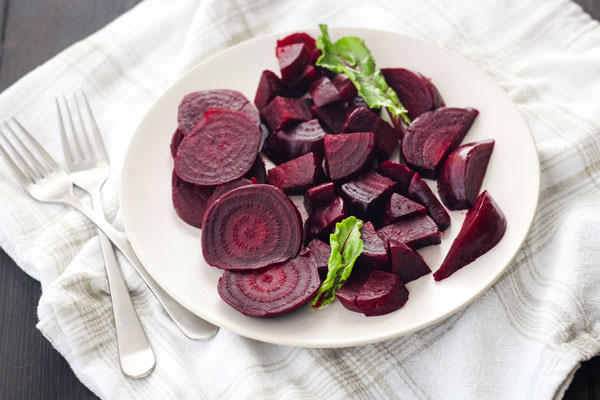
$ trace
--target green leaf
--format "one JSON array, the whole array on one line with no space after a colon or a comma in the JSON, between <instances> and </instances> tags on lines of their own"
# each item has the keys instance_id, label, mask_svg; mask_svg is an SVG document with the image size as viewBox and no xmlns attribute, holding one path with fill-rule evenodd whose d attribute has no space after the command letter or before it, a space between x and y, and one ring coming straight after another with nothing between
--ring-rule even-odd
<instances>
[{"instance_id":1,"label":"green leaf","mask_svg":"<svg viewBox=\"0 0 600 400\"><path fill-rule=\"evenodd\" d=\"M386 108L395 120L400 117L408 124L410 123L406 108L402 105L393 89L388 86L381 71L377 66L369 50L361 38L349 36L343 37L334 43L330 39L327 29L327 25L319 24L322 34L316 41L316 46L323 52L316 64L335 72L346 75L354 84L359 94L371 108Z\"/></svg>"},{"instance_id":2,"label":"green leaf","mask_svg":"<svg viewBox=\"0 0 600 400\"><path fill-rule=\"evenodd\" d=\"M363 221L353 216L351 216L336 224L335 232L330 237L331 255L328 264L328 273L326 278L322 283L313 300L311 305L315 310L321 308L335 299L335 292L343 286L351 274L355 261L362 252L364 247L360 230L363 225Z\"/></svg>"}]
</instances>

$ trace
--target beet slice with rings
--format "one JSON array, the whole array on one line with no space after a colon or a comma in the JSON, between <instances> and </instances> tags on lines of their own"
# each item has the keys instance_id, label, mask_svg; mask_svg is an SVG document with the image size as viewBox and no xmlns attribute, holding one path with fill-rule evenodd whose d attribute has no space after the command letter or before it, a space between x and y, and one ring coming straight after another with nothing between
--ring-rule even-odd
<instances>
[{"instance_id":1,"label":"beet slice with rings","mask_svg":"<svg viewBox=\"0 0 600 400\"><path fill-rule=\"evenodd\" d=\"M377 225L381 227L389 225L399 220L409 218L418 215L424 215L427 213L427 209L423 206L407 198L396 193L393 193L386 205L382 215L377 221Z\"/></svg>"},{"instance_id":2,"label":"beet slice with rings","mask_svg":"<svg viewBox=\"0 0 600 400\"><path fill-rule=\"evenodd\" d=\"M329 245L318 239L312 239L307 246L307 248L314 259L316 263L320 279L324 280L328 272L328 264L331 253L331 249Z\"/></svg>"},{"instance_id":3,"label":"beet slice with rings","mask_svg":"<svg viewBox=\"0 0 600 400\"><path fill-rule=\"evenodd\" d=\"M505 233L506 229L506 219L502 211L487 191L483 191L478 197L472 208L468 211L460 231L453 243L441 266L433 275L435 280L438 281L447 278L460 269L473 261L490 250L501 240Z\"/></svg>"},{"instance_id":4,"label":"beet slice with rings","mask_svg":"<svg viewBox=\"0 0 600 400\"><path fill-rule=\"evenodd\" d=\"M276 131L270 136L266 144L265 151L273 162L279 163L291 160L311 152L319 157L323 157L323 140L326 133L316 119L313 119L284 129Z\"/></svg>"},{"instance_id":5,"label":"beet slice with rings","mask_svg":"<svg viewBox=\"0 0 600 400\"><path fill-rule=\"evenodd\" d=\"M311 117L310 110L305 102L301 99L288 98L277 96L262 110L262 115L269 128L273 131L283 128L297 122L308 121Z\"/></svg>"},{"instance_id":6,"label":"beet slice with rings","mask_svg":"<svg viewBox=\"0 0 600 400\"><path fill-rule=\"evenodd\" d=\"M408 115L411 120L416 118L422 114L444 105L443 100L435 87L429 80L419 73L401 68L383 68L382 72L388 85L396 92L400 101L408 111Z\"/></svg>"},{"instance_id":7,"label":"beet slice with rings","mask_svg":"<svg viewBox=\"0 0 600 400\"><path fill-rule=\"evenodd\" d=\"M306 211L309 214L314 210L320 207L333 201L336 197L334 184L331 182L326 182L308 189L304 194L304 199L303 203Z\"/></svg>"},{"instance_id":8,"label":"beet slice with rings","mask_svg":"<svg viewBox=\"0 0 600 400\"><path fill-rule=\"evenodd\" d=\"M298 79L304 70L304 68L308 65L311 52L305 44L301 43L292 44L276 48L276 55L278 59L282 78L282 81L288 85Z\"/></svg>"},{"instance_id":9,"label":"beet slice with rings","mask_svg":"<svg viewBox=\"0 0 600 400\"><path fill-rule=\"evenodd\" d=\"M375 170L380 174L389 178L397 182L397 191L401 194L406 194L412 178L415 172L409 168L405 165L390 161L383 161Z\"/></svg>"},{"instance_id":10,"label":"beet slice with rings","mask_svg":"<svg viewBox=\"0 0 600 400\"><path fill-rule=\"evenodd\" d=\"M347 117L348 110L342 103L332 103L319 107L315 105L311 107L312 116L313 114L318 119L330 133L341 133L343 125Z\"/></svg>"},{"instance_id":11,"label":"beet slice with rings","mask_svg":"<svg viewBox=\"0 0 600 400\"><path fill-rule=\"evenodd\" d=\"M208 202L215 188L213 187L205 187L199 186L186 182L177 176L174 170L172 176L172 199L173 205L177 214L182 220L190 225L198 228L202 228L202 224L204 213L208 206Z\"/></svg>"},{"instance_id":12,"label":"beet slice with rings","mask_svg":"<svg viewBox=\"0 0 600 400\"><path fill-rule=\"evenodd\" d=\"M258 183L263 184L267 182L267 174L265 164L259 152L256 158L254 163L250 170L246 173L245 178L250 179L254 183Z\"/></svg>"},{"instance_id":13,"label":"beet slice with rings","mask_svg":"<svg viewBox=\"0 0 600 400\"><path fill-rule=\"evenodd\" d=\"M438 181L438 190L440 197L443 202L449 209L454 210L466 209L472 206L475 202L483 181L487 166L494 147L494 140L490 139L482 141L466 144L459 147L448 156L442 167Z\"/></svg>"},{"instance_id":14,"label":"beet slice with rings","mask_svg":"<svg viewBox=\"0 0 600 400\"><path fill-rule=\"evenodd\" d=\"M417 202L426 207L429 215L436 223L441 231L445 230L450 226L451 222L449 214L427 184L423 180L418 173L415 173L412 178L408 190L407 197Z\"/></svg>"},{"instance_id":15,"label":"beet slice with rings","mask_svg":"<svg viewBox=\"0 0 600 400\"><path fill-rule=\"evenodd\" d=\"M211 204L222 196L230 191L240 187L249 185L253 184L251 180L244 178L238 179L216 187L206 202L206 208L208 208Z\"/></svg>"},{"instance_id":16,"label":"beet slice with rings","mask_svg":"<svg viewBox=\"0 0 600 400\"><path fill-rule=\"evenodd\" d=\"M362 288L369 277L371 270L353 268L352 272L346 283L342 287L336 291L335 295L338 301L347 309L354 312L362 313L361 309L358 306L356 301Z\"/></svg>"},{"instance_id":17,"label":"beet slice with rings","mask_svg":"<svg viewBox=\"0 0 600 400\"><path fill-rule=\"evenodd\" d=\"M218 108L245 112L256 124L260 124L260 116L256 108L241 92L227 89L220 89L218 90L208 90L193 92L185 95L178 108L178 125L184 135L189 134L203 117L209 108Z\"/></svg>"},{"instance_id":18,"label":"beet slice with rings","mask_svg":"<svg viewBox=\"0 0 600 400\"><path fill-rule=\"evenodd\" d=\"M340 94L335 86L327 76L323 76L312 83L309 90L312 99L313 99L315 106L320 107L332 103L339 102L341 98Z\"/></svg>"},{"instance_id":19,"label":"beet slice with rings","mask_svg":"<svg viewBox=\"0 0 600 400\"><path fill-rule=\"evenodd\" d=\"M261 75L255 96L254 103L260 112L271 100L277 96L281 96L284 97L289 96L289 90L287 87L276 74L269 70L264 70Z\"/></svg>"},{"instance_id":20,"label":"beet slice with rings","mask_svg":"<svg viewBox=\"0 0 600 400\"><path fill-rule=\"evenodd\" d=\"M355 268L371 270L374 269L389 271L390 267L390 262L385 243L377 234L371 222L365 222L361 230L361 238L363 241L363 251L357 259Z\"/></svg>"},{"instance_id":21,"label":"beet slice with rings","mask_svg":"<svg viewBox=\"0 0 600 400\"><path fill-rule=\"evenodd\" d=\"M339 197L331 202L311 212L304 224L305 244L316 238L329 242L329 234L334 230L336 223L341 221L348 216L347 210L343 198Z\"/></svg>"},{"instance_id":22,"label":"beet slice with rings","mask_svg":"<svg viewBox=\"0 0 600 400\"><path fill-rule=\"evenodd\" d=\"M401 241L414 249L416 249L430 245L440 244L441 240L440 232L436 223L428 215L418 215L411 218L401 220L377 230L377 234L387 243L391 240Z\"/></svg>"},{"instance_id":23,"label":"beet slice with rings","mask_svg":"<svg viewBox=\"0 0 600 400\"><path fill-rule=\"evenodd\" d=\"M177 151L178 148L180 144L184 137L183 133L182 132L179 128L177 128L172 137L170 145L171 153L173 158L175 158Z\"/></svg>"},{"instance_id":24,"label":"beet slice with rings","mask_svg":"<svg viewBox=\"0 0 600 400\"><path fill-rule=\"evenodd\" d=\"M356 304L363 314L367 316L376 316L388 314L401 308L407 302L409 295L408 290L397 275L377 270L373 270L362 287L356 299Z\"/></svg>"},{"instance_id":25,"label":"beet slice with rings","mask_svg":"<svg viewBox=\"0 0 600 400\"><path fill-rule=\"evenodd\" d=\"M352 214L367 220L375 220L383 210L385 205L393 192L396 185L394 181L371 170L353 180L343 184L340 189L340 193L346 202Z\"/></svg>"},{"instance_id":26,"label":"beet slice with rings","mask_svg":"<svg viewBox=\"0 0 600 400\"><path fill-rule=\"evenodd\" d=\"M283 190L287 193L294 194L298 194L302 193L307 189L320 183L325 179L321 160L312 153L309 153L302 156L277 166L271 169L267 173L267 179L269 183Z\"/></svg>"},{"instance_id":27,"label":"beet slice with rings","mask_svg":"<svg viewBox=\"0 0 600 400\"><path fill-rule=\"evenodd\" d=\"M257 269L275 263L281 262L293 257L297 254L302 244L302 220L297 208L281 190L271 185L253 184L235 189L223 195L209 207L204 216L202 235L202 250L204 258L208 264L222 269L235 270Z\"/></svg>"},{"instance_id":28,"label":"beet slice with rings","mask_svg":"<svg viewBox=\"0 0 600 400\"><path fill-rule=\"evenodd\" d=\"M280 40L277 40L276 53L277 55L279 48L292 44L302 43L306 45L311 52L310 61L312 64L316 61L321 54L321 51L316 48L316 42L314 38L309 35L305 33L294 33Z\"/></svg>"},{"instance_id":29,"label":"beet slice with rings","mask_svg":"<svg viewBox=\"0 0 600 400\"><path fill-rule=\"evenodd\" d=\"M375 136L375 142L377 150L381 158L385 159L389 158L392 153L399 143L400 137L400 133L368 108L361 107L353 110L349 115L342 128L342 132L346 133L357 132L373 132Z\"/></svg>"},{"instance_id":30,"label":"beet slice with rings","mask_svg":"<svg viewBox=\"0 0 600 400\"><path fill-rule=\"evenodd\" d=\"M257 156L260 139L260 132L257 124L243 112L223 109L210 109L190 134L186 135L179 147L174 161L175 169L179 177L191 183L206 186L222 184L240 178L248 172L254 163Z\"/></svg>"},{"instance_id":31,"label":"beet slice with rings","mask_svg":"<svg viewBox=\"0 0 600 400\"><path fill-rule=\"evenodd\" d=\"M337 182L342 182L347 181L357 176L369 167L373 158L375 149L373 132L360 132L358 133L331 135L325 135L324 142L325 167L327 174L332 181Z\"/></svg>"},{"instance_id":32,"label":"beet slice with rings","mask_svg":"<svg viewBox=\"0 0 600 400\"><path fill-rule=\"evenodd\" d=\"M402 242L391 240L389 243L389 252L391 268L391 272L399 276L403 283L405 284L427 274L431 273L431 270L425 262L420 254L413 249Z\"/></svg>"},{"instance_id":33,"label":"beet slice with rings","mask_svg":"<svg viewBox=\"0 0 600 400\"><path fill-rule=\"evenodd\" d=\"M353 100L358 94L357 90L353 82L346 76L341 73L334 78L333 83L337 90L341 98L341 102L347 103Z\"/></svg>"},{"instance_id":34,"label":"beet slice with rings","mask_svg":"<svg viewBox=\"0 0 600 400\"><path fill-rule=\"evenodd\" d=\"M300 255L292 259L257 270L247 271L225 271L219 280L217 289L221 298L233 308L246 315L256 317L267 318L290 312L304 305L314 296L320 285L317 269L314 259L306 255Z\"/></svg>"},{"instance_id":35,"label":"beet slice with rings","mask_svg":"<svg viewBox=\"0 0 600 400\"><path fill-rule=\"evenodd\" d=\"M478 114L477 110L470 108L440 108L423 114L412 122L405 134L402 144L402 153L409 167L420 173L424 178L436 179L445 157L459 145L470 128Z\"/></svg>"}]
</instances>

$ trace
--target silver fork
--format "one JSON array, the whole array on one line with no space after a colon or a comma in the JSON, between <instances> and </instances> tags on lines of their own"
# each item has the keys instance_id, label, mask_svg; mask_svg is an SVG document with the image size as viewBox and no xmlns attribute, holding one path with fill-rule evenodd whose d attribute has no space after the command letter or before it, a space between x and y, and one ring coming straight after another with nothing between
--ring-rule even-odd
<instances>
[{"instance_id":1,"label":"silver fork","mask_svg":"<svg viewBox=\"0 0 600 400\"><path fill-rule=\"evenodd\" d=\"M74 120L67 99L63 97L63 108L57 98L56 103L60 123L59 125L65 160L73 183L88 193L92 201L92 208L98 213L99 217L105 218L101 199L100 190L108 176L110 169L106 152L86 96L82 92L84 107L79 107L81 102L74 96L79 125L79 131L75 127ZM155 365L155 357L135 310L124 279L111 244L107 237L98 228L98 233L105 265L111 297L121 369L126 376L136 379L142 378L151 373ZM84 124L81 108L87 116L87 120L93 134L94 146L91 142ZM63 118L63 112L68 121L71 135L67 135Z\"/></svg>"}]
</instances>

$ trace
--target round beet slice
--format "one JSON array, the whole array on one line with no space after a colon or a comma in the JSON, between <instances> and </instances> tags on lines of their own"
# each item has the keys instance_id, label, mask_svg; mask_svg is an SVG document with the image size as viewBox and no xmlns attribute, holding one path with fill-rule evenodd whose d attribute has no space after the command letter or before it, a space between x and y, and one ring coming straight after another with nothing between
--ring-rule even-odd
<instances>
[{"instance_id":1,"label":"round beet slice","mask_svg":"<svg viewBox=\"0 0 600 400\"><path fill-rule=\"evenodd\" d=\"M249 271L225 271L218 282L218 293L225 302L243 314L256 317L271 317L292 311L307 303L316 292L320 284L317 266L313 258L308 255L300 255L295 258L257 270Z\"/></svg>"},{"instance_id":2,"label":"round beet slice","mask_svg":"<svg viewBox=\"0 0 600 400\"><path fill-rule=\"evenodd\" d=\"M205 260L209 265L228 270L246 270L255 269L290 259L296 255L302 243L302 222L298 210L289 198L279 189L271 185L255 184L237 188L223 195L209 207L204 216L202 236L202 249Z\"/></svg>"},{"instance_id":3,"label":"round beet slice","mask_svg":"<svg viewBox=\"0 0 600 400\"><path fill-rule=\"evenodd\" d=\"M220 109L211 109L205 114L205 118L194 128L193 132L185 136L178 149L175 159L175 169L179 177L191 183L204 186L219 185L242 177L250 170L257 156L261 135L257 124L243 112Z\"/></svg>"},{"instance_id":4,"label":"round beet slice","mask_svg":"<svg viewBox=\"0 0 600 400\"><path fill-rule=\"evenodd\" d=\"M184 181L178 177L174 170L172 176L172 199L175 210L178 216L185 222L195 227L202 228L203 216L208 204L209 199L214 191L214 187L203 187L194 185Z\"/></svg>"}]
</instances>

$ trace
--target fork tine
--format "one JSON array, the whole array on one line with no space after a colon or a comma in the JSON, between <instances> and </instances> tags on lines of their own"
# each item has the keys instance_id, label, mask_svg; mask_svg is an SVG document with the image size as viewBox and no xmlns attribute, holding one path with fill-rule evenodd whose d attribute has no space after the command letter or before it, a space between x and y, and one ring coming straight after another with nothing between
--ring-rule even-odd
<instances>
[{"instance_id":1,"label":"fork tine","mask_svg":"<svg viewBox=\"0 0 600 400\"><path fill-rule=\"evenodd\" d=\"M65 96L63 96L63 100L71 131L71 135L73 139L73 144L77 157L77 161L81 162L84 158L83 155L80 141L75 128L70 107Z\"/></svg>"},{"instance_id":2,"label":"fork tine","mask_svg":"<svg viewBox=\"0 0 600 400\"><path fill-rule=\"evenodd\" d=\"M25 158L29 159L29 163L33 165L33 169L35 169L38 173L38 177L43 177L47 171L50 172L49 168L41 164L37 157L33 155L27 146L26 147L9 124L5 122L5 126L12 135L14 139L19 145L25 154Z\"/></svg>"},{"instance_id":3,"label":"fork tine","mask_svg":"<svg viewBox=\"0 0 600 400\"><path fill-rule=\"evenodd\" d=\"M5 160L7 164L19 182L24 188L33 181L30 177L26 176L22 171L16 164L10 156L5 150L1 143L0 146L0 152ZM0 131L0 135L5 136L1 133Z\"/></svg>"},{"instance_id":4,"label":"fork tine","mask_svg":"<svg viewBox=\"0 0 600 400\"><path fill-rule=\"evenodd\" d=\"M56 98L55 101L57 109L59 120L59 127L63 150L64 156L68 166L71 168L71 166L74 162L74 159L72 151L70 142L68 141L65 129L65 125L62 114L61 109L58 98Z\"/></svg>"},{"instance_id":5,"label":"fork tine","mask_svg":"<svg viewBox=\"0 0 600 400\"><path fill-rule=\"evenodd\" d=\"M81 133L84 137L84 140L86 145L87 153L89 158L94 158L94 153L89 137L88 131L85 126L84 122L80 108L80 102L77 98L76 94L74 92L73 97L75 101L76 107L81 128Z\"/></svg>"},{"instance_id":6,"label":"fork tine","mask_svg":"<svg viewBox=\"0 0 600 400\"><path fill-rule=\"evenodd\" d=\"M85 92L81 91L86 106L87 114L91 123L92 128L92 132L94 137L96 148L99 154L98 155L103 158L107 158L106 150L101 136L99 132L99 129L93 114L86 95Z\"/></svg>"},{"instance_id":7,"label":"fork tine","mask_svg":"<svg viewBox=\"0 0 600 400\"><path fill-rule=\"evenodd\" d=\"M0 145L4 157L16 176L20 180L21 184L25 185L27 180L31 183L35 182L34 174L36 174L30 166L25 161L21 155L5 135L3 131L0 128L0 136L9 147L13 155L17 159L16 163L11 156L5 151L3 146ZM18 163L21 167L17 166Z\"/></svg>"},{"instance_id":8,"label":"fork tine","mask_svg":"<svg viewBox=\"0 0 600 400\"><path fill-rule=\"evenodd\" d=\"M27 138L28 140L34 147L37 151L44 159L50 168L50 171L60 170L59 165L55 161L42 147L33 137L14 116L11 120L17 125L22 132Z\"/></svg>"}]
</instances>

